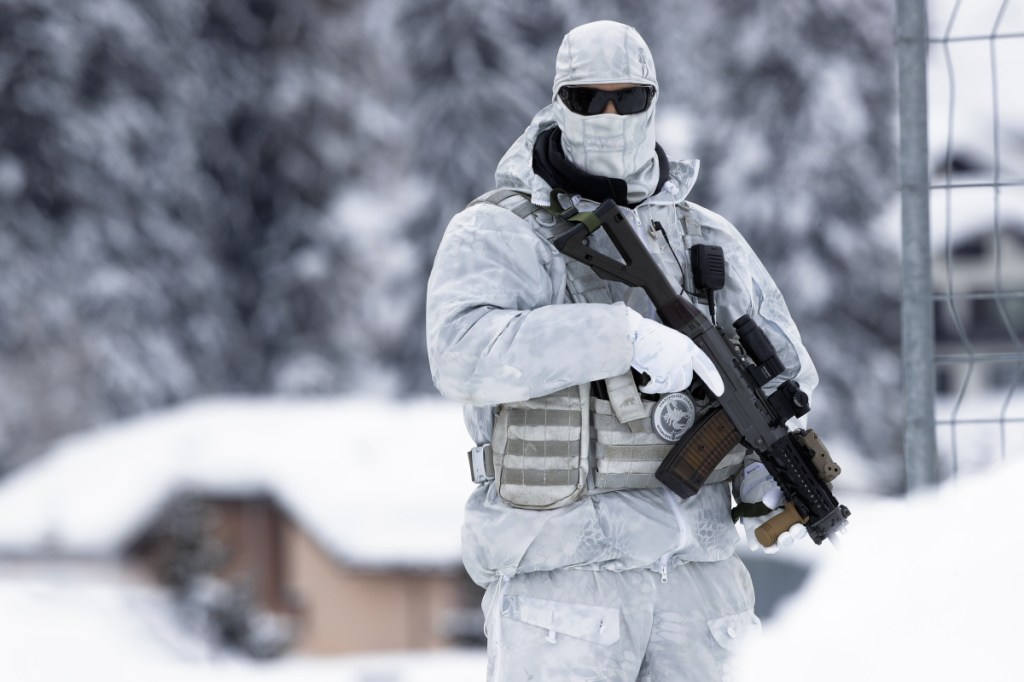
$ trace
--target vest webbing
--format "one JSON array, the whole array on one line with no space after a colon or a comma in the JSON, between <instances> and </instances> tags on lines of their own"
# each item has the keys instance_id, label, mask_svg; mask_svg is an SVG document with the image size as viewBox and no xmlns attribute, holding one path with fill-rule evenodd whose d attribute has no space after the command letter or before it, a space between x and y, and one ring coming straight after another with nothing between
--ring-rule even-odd
<instances>
[{"instance_id":1,"label":"vest webbing","mask_svg":"<svg viewBox=\"0 0 1024 682\"><path fill-rule=\"evenodd\" d=\"M605 380L609 398L607 402L592 399L595 466L593 473L595 486L600 489L642 488L659 486L653 474L673 445L662 440L654 431L651 416L654 402L641 400L631 372ZM510 466L503 467L502 480L520 485L571 485L572 476L559 468L580 451L568 443L559 442L554 448L562 448L560 457L552 457L551 444L530 438L509 437L504 458ZM537 214L543 214L531 221L534 231L549 241L571 228L571 223L560 218L561 208L557 202L557 191L552 191L551 202L556 208L536 206L524 193L508 189L496 189L479 197L469 204L487 203L507 209L525 221ZM607 282L600 278L594 269L574 259L566 258L566 289L572 302L613 304ZM709 477L706 483L717 483L730 479L742 464L745 450L737 447L723 459ZM521 404L507 406L509 425L518 424L517 435L521 435L528 419ZM683 207L682 221L687 238L700 237L700 224L693 215ZM531 468L530 462L536 462L547 457L543 469ZM551 434L552 423L548 421L545 429L532 435ZM553 417L545 410L541 410L540 420ZM586 222L590 214L579 214L579 222ZM548 464L558 464L554 471Z\"/></svg>"},{"instance_id":2,"label":"vest webbing","mask_svg":"<svg viewBox=\"0 0 1024 682\"><path fill-rule=\"evenodd\" d=\"M612 300L607 285L592 268L576 260L566 258L567 286L571 299L576 302L604 303L611 304ZM537 213L558 215L560 211L535 205L522 193L509 189L495 189L471 201L469 207L480 203L489 203L509 210L518 217L525 220ZM536 225L535 229L548 239L554 238L567 229L569 225L556 221L550 225ZM554 194L551 201L555 201Z\"/></svg>"}]
</instances>

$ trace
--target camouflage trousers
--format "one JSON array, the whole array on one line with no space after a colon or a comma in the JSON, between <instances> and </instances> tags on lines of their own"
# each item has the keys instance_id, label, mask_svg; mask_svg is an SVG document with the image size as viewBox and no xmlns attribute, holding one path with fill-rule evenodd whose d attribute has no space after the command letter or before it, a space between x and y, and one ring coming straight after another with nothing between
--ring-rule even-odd
<instances>
[{"instance_id":1,"label":"camouflage trousers","mask_svg":"<svg viewBox=\"0 0 1024 682\"><path fill-rule=\"evenodd\" d=\"M488 642L488 680L492 682L558 682L581 681L636 682L708 682L730 679L730 661L747 639L760 633L760 622L753 612L754 597L749 572L736 556L718 562L681 562L662 574L644 568L620 572L569 569L523 574L494 583L486 592L483 602Z\"/></svg>"}]
</instances>

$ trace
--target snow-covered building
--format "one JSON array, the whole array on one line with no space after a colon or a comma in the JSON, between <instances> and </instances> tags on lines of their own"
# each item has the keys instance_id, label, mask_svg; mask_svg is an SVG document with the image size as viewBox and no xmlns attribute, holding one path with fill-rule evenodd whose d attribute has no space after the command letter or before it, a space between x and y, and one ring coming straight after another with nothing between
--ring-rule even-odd
<instances>
[{"instance_id":1,"label":"snow-covered building","mask_svg":"<svg viewBox=\"0 0 1024 682\"><path fill-rule=\"evenodd\" d=\"M399 403L360 399L315 401L225 400L196 403L69 439L0 482L0 561L118 565L121 574L170 586L183 613L194 626L256 655L272 655L287 647L308 654L442 647L480 635L478 590L464 574L459 553L462 506L471 486L464 454L468 446L458 406L433 399Z\"/></svg>"},{"instance_id":2,"label":"snow-covered building","mask_svg":"<svg viewBox=\"0 0 1024 682\"><path fill-rule=\"evenodd\" d=\"M999 155L990 146L987 153L967 135L951 137L948 148L933 152L931 207L932 277L936 296L935 311L937 370L937 390L945 395L1001 393L1005 395L1021 378L1015 368L1016 359L1024 350L1024 242L1024 149L1010 144Z\"/></svg>"},{"instance_id":3,"label":"snow-covered building","mask_svg":"<svg viewBox=\"0 0 1024 682\"><path fill-rule=\"evenodd\" d=\"M993 191L975 193L988 200L987 211L983 208L975 213L975 220L965 216L960 223L951 225L949 234L934 244L933 281L937 299L935 306L937 373L937 390L942 394L1005 392L1022 379L1014 369L1014 356L1024 352L1024 258L1024 201L1004 203L1004 216L996 227L991 216L994 211ZM965 188L948 191L966 196L972 191ZM934 214L932 218L941 221L943 213ZM968 204L970 197L963 196L958 198Z\"/></svg>"},{"instance_id":4,"label":"snow-covered building","mask_svg":"<svg viewBox=\"0 0 1024 682\"><path fill-rule=\"evenodd\" d=\"M930 197L932 273L937 364L936 368L937 390L941 396L1005 394L1023 377L1017 376L1015 356L1024 351L1024 246L1024 182L1018 187L1003 187L998 193L992 185L992 169L978 166L965 167L966 159L953 153L953 172L947 175L944 155L936 154L932 171L934 189ZM900 249L899 199L895 199L878 224L887 232L893 249ZM970 163L983 163L981 156ZM949 189L943 187L949 177Z\"/></svg>"},{"instance_id":5,"label":"snow-covered building","mask_svg":"<svg viewBox=\"0 0 1024 682\"><path fill-rule=\"evenodd\" d=\"M1024 24L1024 8L986 2L965 11L954 0L934 0L928 5L933 38L949 37L949 41L931 43L928 67L929 118L928 123L932 186L930 208L936 331L937 379L939 393L949 396L1007 395L1021 379L1016 365L1024 347L1024 129L1024 102L1013 66L1024 57L1024 40L1013 38ZM1004 36L996 41L987 38L994 35Z\"/></svg>"},{"instance_id":6,"label":"snow-covered building","mask_svg":"<svg viewBox=\"0 0 1024 682\"><path fill-rule=\"evenodd\" d=\"M933 0L928 4L932 38L940 39L948 34L949 43L932 42L928 62L928 128L930 176L930 214L938 393L943 400L994 395L1007 396L1022 378L1017 369L1017 359L1024 350L1024 129L1024 97L1015 85L1015 69L1008 67L1024 58L1024 40L998 40L994 47L985 37L995 32L1013 34L1024 24L1024 9L991 2L964 12L955 0ZM877 223L897 252L901 247L900 198L897 194Z\"/></svg>"}]
</instances>

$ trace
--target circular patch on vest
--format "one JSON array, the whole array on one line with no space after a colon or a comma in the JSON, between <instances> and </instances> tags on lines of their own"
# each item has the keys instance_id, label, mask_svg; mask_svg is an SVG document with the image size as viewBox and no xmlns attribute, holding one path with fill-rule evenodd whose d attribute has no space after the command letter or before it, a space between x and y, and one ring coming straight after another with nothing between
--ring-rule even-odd
<instances>
[{"instance_id":1,"label":"circular patch on vest","mask_svg":"<svg viewBox=\"0 0 1024 682\"><path fill-rule=\"evenodd\" d=\"M694 423L697 411L693 399L685 393L671 393L663 396L658 402L653 410L652 419L655 430L660 437L670 442L676 442L685 434Z\"/></svg>"}]
</instances>

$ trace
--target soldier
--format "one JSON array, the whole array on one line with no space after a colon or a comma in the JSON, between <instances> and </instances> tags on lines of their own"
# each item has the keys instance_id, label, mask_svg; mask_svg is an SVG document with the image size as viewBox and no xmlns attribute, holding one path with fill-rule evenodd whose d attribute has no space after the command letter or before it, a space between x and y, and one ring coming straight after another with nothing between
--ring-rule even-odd
<instances>
[{"instance_id":1,"label":"soldier","mask_svg":"<svg viewBox=\"0 0 1024 682\"><path fill-rule=\"evenodd\" d=\"M655 139L655 111L659 93L652 53L635 28L602 20L569 31L558 50L551 104L542 109L497 165L496 188L452 218L437 254L427 289L427 341L433 379L441 394L464 403L479 485L468 500L463 531L463 559L470 576L484 588L489 680L726 680L729 660L744 637L759 630L749 572L733 551L738 538L730 513L732 498L779 507L782 495L756 457L739 447L728 455L696 495L684 501L660 484L652 475L671 446L651 425L655 398L682 391L697 412L723 384L712 362L687 336L657 322L653 306L641 290L599 279L589 268L566 260L548 240L559 225L554 215L573 205L585 212L610 197L619 205L662 268L706 312L708 302L694 290L688 248L697 243L723 247L727 278L715 301L723 329L746 313L765 330L787 369L780 378L795 378L809 395L818 378L777 286L739 232L726 219L685 199L697 178L698 162L670 160ZM772 552L806 533L798 523L764 551ZM592 247L615 253L595 232ZM743 521L753 531L766 517ZM637 386L638 372L651 379Z\"/></svg>"}]
</instances>

